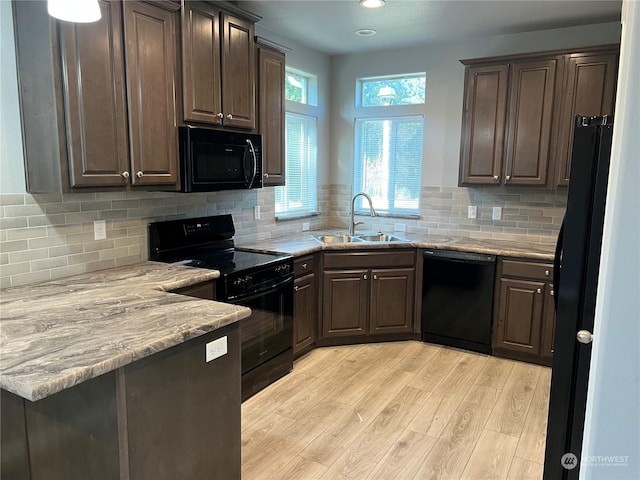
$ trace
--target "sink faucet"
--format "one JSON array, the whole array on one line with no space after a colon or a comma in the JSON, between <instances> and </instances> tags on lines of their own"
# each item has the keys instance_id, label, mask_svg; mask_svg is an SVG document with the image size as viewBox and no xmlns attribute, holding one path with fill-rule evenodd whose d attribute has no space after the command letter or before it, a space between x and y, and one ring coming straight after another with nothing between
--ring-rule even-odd
<instances>
[{"instance_id":1,"label":"sink faucet","mask_svg":"<svg viewBox=\"0 0 640 480\"><path fill-rule=\"evenodd\" d=\"M362 223L362 222L354 220L355 206L355 201L358 196L364 196L367 200L369 204L371 217L375 217L376 215L375 209L374 209L371 197L367 193L361 192L354 195L351 201L351 211L349 229L349 236L353 236L355 233L355 226Z\"/></svg>"}]
</instances>

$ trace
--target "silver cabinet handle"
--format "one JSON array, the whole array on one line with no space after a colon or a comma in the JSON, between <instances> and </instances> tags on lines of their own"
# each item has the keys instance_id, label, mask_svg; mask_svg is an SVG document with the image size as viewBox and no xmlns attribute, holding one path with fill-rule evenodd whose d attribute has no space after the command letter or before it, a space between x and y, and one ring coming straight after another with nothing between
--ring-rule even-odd
<instances>
[{"instance_id":1,"label":"silver cabinet handle","mask_svg":"<svg viewBox=\"0 0 640 480\"><path fill-rule=\"evenodd\" d=\"M577 339L580 343L587 344L592 342L594 337L592 333L586 330L579 330L576 335Z\"/></svg>"},{"instance_id":2,"label":"silver cabinet handle","mask_svg":"<svg viewBox=\"0 0 640 480\"><path fill-rule=\"evenodd\" d=\"M269 174L267 173L265 173L264 176L265 178L269 178Z\"/></svg>"},{"instance_id":3,"label":"silver cabinet handle","mask_svg":"<svg viewBox=\"0 0 640 480\"><path fill-rule=\"evenodd\" d=\"M537 294L541 294L542 292L543 291L539 288L536 290Z\"/></svg>"},{"instance_id":4,"label":"silver cabinet handle","mask_svg":"<svg viewBox=\"0 0 640 480\"><path fill-rule=\"evenodd\" d=\"M299 291L299 286L295 285L297 286L294 286L294 290L297 291Z\"/></svg>"},{"instance_id":5,"label":"silver cabinet handle","mask_svg":"<svg viewBox=\"0 0 640 480\"><path fill-rule=\"evenodd\" d=\"M550 272L549 270L545 270L545 276L550 276Z\"/></svg>"},{"instance_id":6,"label":"silver cabinet handle","mask_svg":"<svg viewBox=\"0 0 640 480\"><path fill-rule=\"evenodd\" d=\"M367 280L368 277L367 274L364 274L363 278L365 279L363 280Z\"/></svg>"},{"instance_id":7,"label":"silver cabinet handle","mask_svg":"<svg viewBox=\"0 0 640 480\"><path fill-rule=\"evenodd\" d=\"M219 112L217 115L217 116L219 119L223 119L224 116L222 112Z\"/></svg>"},{"instance_id":8,"label":"silver cabinet handle","mask_svg":"<svg viewBox=\"0 0 640 480\"><path fill-rule=\"evenodd\" d=\"M496 175L493 177L495 181L498 181L499 180L499 176L497 175Z\"/></svg>"},{"instance_id":9,"label":"silver cabinet handle","mask_svg":"<svg viewBox=\"0 0 640 480\"><path fill-rule=\"evenodd\" d=\"M251 140L247 138L246 142L249 146L252 157L254 162L253 163L253 174L251 180L249 184L249 188L251 188L252 187L258 172L258 162L257 157L254 146Z\"/></svg>"},{"instance_id":10,"label":"silver cabinet handle","mask_svg":"<svg viewBox=\"0 0 640 480\"><path fill-rule=\"evenodd\" d=\"M130 176L129 172L127 171L123 171L121 174L121 175L124 179L128 179Z\"/></svg>"},{"instance_id":11,"label":"silver cabinet handle","mask_svg":"<svg viewBox=\"0 0 640 480\"><path fill-rule=\"evenodd\" d=\"M227 119L231 120L233 119L233 115L231 114L227 114Z\"/></svg>"},{"instance_id":12,"label":"silver cabinet handle","mask_svg":"<svg viewBox=\"0 0 640 480\"><path fill-rule=\"evenodd\" d=\"M302 264L302 268L306 270L307 268L307 263L303 263L305 264Z\"/></svg>"},{"instance_id":13,"label":"silver cabinet handle","mask_svg":"<svg viewBox=\"0 0 640 480\"><path fill-rule=\"evenodd\" d=\"M509 181L511 178L511 176L509 175L506 176L506 181Z\"/></svg>"},{"instance_id":14,"label":"silver cabinet handle","mask_svg":"<svg viewBox=\"0 0 640 480\"><path fill-rule=\"evenodd\" d=\"M373 279L374 277L374 280L376 280L378 279L377 275L374 275Z\"/></svg>"},{"instance_id":15,"label":"silver cabinet handle","mask_svg":"<svg viewBox=\"0 0 640 480\"><path fill-rule=\"evenodd\" d=\"M138 178L142 178L144 175L145 174L141 171L138 171L136 174L136 175Z\"/></svg>"}]
</instances>

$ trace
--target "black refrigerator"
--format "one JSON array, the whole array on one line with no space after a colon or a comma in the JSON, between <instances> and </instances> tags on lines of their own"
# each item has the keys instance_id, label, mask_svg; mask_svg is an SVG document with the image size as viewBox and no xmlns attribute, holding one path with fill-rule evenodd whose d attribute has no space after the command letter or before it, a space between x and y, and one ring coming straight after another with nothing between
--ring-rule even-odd
<instances>
[{"instance_id":1,"label":"black refrigerator","mask_svg":"<svg viewBox=\"0 0 640 480\"><path fill-rule=\"evenodd\" d=\"M575 121L569 185L565 217L559 234L554 264L554 285L556 306L556 322L553 365L547 431L544 471L544 479L577 479L579 475L585 413L598 275L599 270L613 126L613 116L589 117L578 116Z\"/></svg>"}]
</instances>

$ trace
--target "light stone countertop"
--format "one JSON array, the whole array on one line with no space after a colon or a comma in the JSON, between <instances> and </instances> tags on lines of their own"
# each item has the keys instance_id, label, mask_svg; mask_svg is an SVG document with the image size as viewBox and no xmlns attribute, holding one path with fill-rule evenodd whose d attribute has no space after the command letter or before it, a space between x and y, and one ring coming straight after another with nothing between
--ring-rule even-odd
<instances>
[{"instance_id":1,"label":"light stone countertop","mask_svg":"<svg viewBox=\"0 0 640 480\"><path fill-rule=\"evenodd\" d=\"M218 278L218 271L152 262L93 272L41 284L6 289L0 292L0 387L31 401L38 400L166 349L248 317L251 312L249 308L169 293L168 291Z\"/></svg>"},{"instance_id":2,"label":"light stone countertop","mask_svg":"<svg viewBox=\"0 0 640 480\"><path fill-rule=\"evenodd\" d=\"M486 239L474 239L466 237L446 237L412 233L394 232L393 235L407 240L402 242L363 242L324 244L315 238L322 235L329 234L345 233L345 230L325 230L321 231L311 231L285 237L275 238L257 243L235 245L239 248L253 251L289 254L295 256L300 256L323 250L326 251L352 249L356 250L360 249L418 248L429 248L490 254L504 256L553 261L555 250L555 245L547 244ZM356 234L366 234L371 232L356 231Z\"/></svg>"}]
</instances>

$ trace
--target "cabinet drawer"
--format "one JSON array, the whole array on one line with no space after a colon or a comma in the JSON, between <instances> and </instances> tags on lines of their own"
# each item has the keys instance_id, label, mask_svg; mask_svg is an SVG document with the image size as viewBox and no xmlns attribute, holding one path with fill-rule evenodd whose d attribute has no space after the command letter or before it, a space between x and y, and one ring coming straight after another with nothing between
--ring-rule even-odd
<instances>
[{"instance_id":1,"label":"cabinet drawer","mask_svg":"<svg viewBox=\"0 0 640 480\"><path fill-rule=\"evenodd\" d=\"M314 255L305 256L298 258L294 259L294 276L297 277L311 273L313 273L315 269L314 266Z\"/></svg>"},{"instance_id":2,"label":"cabinet drawer","mask_svg":"<svg viewBox=\"0 0 640 480\"><path fill-rule=\"evenodd\" d=\"M415 251L411 250L398 251L357 251L333 253L324 253L324 269L339 268L356 268L379 267L390 267L411 266L415 266Z\"/></svg>"},{"instance_id":3,"label":"cabinet drawer","mask_svg":"<svg viewBox=\"0 0 640 480\"><path fill-rule=\"evenodd\" d=\"M545 263L520 261L514 260L502 260L502 275L505 276L521 277L546 281L553 281L553 265Z\"/></svg>"}]
</instances>

